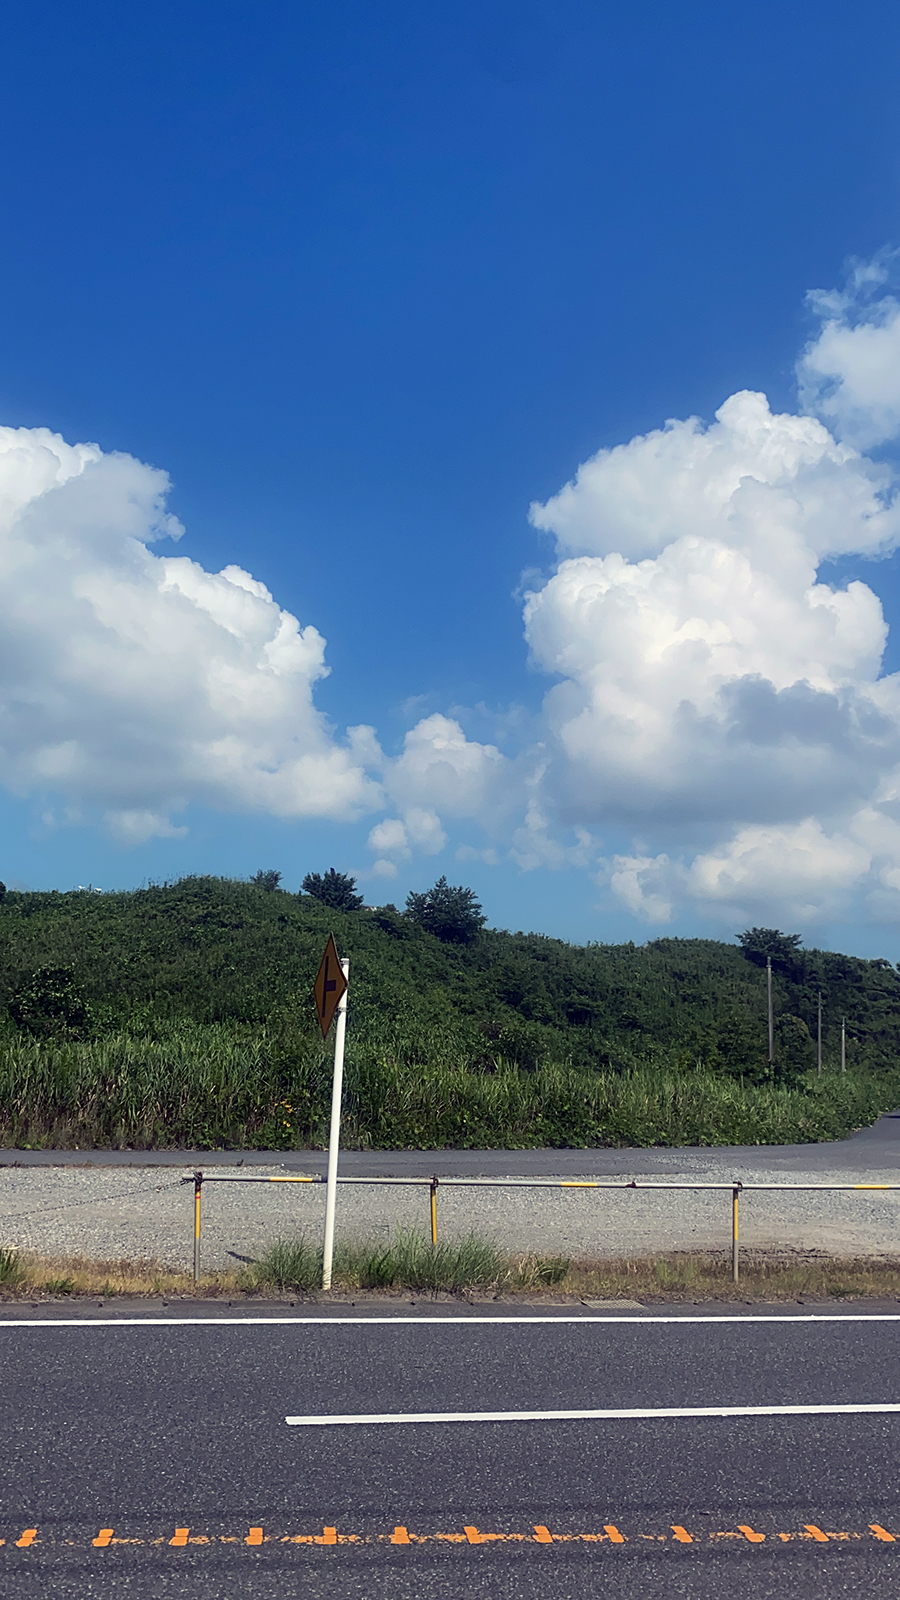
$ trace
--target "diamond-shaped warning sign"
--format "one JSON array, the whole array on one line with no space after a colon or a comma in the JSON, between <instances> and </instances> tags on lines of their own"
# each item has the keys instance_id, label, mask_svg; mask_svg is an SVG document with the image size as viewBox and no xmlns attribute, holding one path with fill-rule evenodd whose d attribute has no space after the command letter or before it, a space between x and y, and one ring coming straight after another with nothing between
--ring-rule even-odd
<instances>
[{"instance_id":1,"label":"diamond-shaped warning sign","mask_svg":"<svg viewBox=\"0 0 900 1600\"><path fill-rule=\"evenodd\" d=\"M330 934L314 984L314 991L317 1013L323 1039L327 1034L338 1006L347 988L347 983L341 967L333 936Z\"/></svg>"}]
</instances>

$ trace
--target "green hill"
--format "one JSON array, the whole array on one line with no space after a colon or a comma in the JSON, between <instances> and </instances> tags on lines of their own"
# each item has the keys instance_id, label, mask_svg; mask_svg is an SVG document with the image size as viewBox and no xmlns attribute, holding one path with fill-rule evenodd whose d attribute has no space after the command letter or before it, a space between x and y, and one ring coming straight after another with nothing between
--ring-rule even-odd
<instances>
[{"instance_id":1,"label":"green hill","mask_svg":"<svg viewBox=\"0 0 900 1600\"><path fill-rule=\"evenodd\" d=\"M0 1136L6 1143L299 1146L323 1142L330 1086L330 1049L319 1040L310 988L328 930L352 961L345 1142L358 1145L391 1146L776 1142L839 1136L893 1103L900 1093L900 975L888 964L812 950L791 952L775 969L776 1074L767 1062L766 973L735 944L666 938L645 944L575 946L541 936L486 929L469 944L444 943L392 908L334 913L310 897L228 880L190 877L177 883L118 894L8 892L0 903ZM824 996L824 1077L815 1079L815 1030L819 990ZM838 1073L840 1017L847 1017L849 1072Z\"/></svg>"}]
</instances>

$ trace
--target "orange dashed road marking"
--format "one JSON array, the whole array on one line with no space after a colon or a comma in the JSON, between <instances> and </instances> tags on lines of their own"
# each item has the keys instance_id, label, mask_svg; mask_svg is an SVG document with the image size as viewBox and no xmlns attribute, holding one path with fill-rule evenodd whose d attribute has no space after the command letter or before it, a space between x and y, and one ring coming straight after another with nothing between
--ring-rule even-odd
<instances>
[{"instance_id":1,"label":"orange dashed road marking","mask_svg":"<svg viewBox=\"0 0 900 1600\"><path fill-rule=\"evenodd\" d=\"M490 1532L469 1523L460 1531L410 1532L406 1524L396 1524L391 1532L339 1533L336 1526L325 1524L319 1533L265 1535L262 1526L250 1526L247 1535L192 1534L189 1527L177 1527L171 1536L116 1537L113 1527L101 1528L89 1542L94 1549L105 1549L111 1546L186 1547L242 1542L254 1548L268 1542L325 1547L389 1544L396 1547L435 1543L464 1546L486 1546L505 1543L548 1545L571 1543L623 1545L630 1539L639 1542L699 1545L728 1540L760 1545L769 1542L800 1542L811 1546L869 1539L900 1547L900 1536L873 1522L860 1530L824 1530L816 1524L804 1524L790 1531L761 1532L744 1523L728 1529L691 1532L683 1524L669 1524L670 1533L621 1532L615 1524L603 1524L603 1532L571 1531L552 1532L546 1524L534 1524L531 1532ZM48 1540L38 1541L38 1528L25 1529L14 1542L17 1549L26 1549L40 1541L46 1550ZM81 1541L68 1538L49 1541L70 1547ZM0 1537L0 1547L7 1546L7 1540Z\"/></svg>"}]
</instances>

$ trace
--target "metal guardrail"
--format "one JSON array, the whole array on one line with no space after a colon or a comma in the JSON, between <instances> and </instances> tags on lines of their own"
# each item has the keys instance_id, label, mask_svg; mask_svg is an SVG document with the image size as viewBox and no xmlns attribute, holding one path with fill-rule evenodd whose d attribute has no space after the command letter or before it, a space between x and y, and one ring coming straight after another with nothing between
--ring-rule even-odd
<instances>
[{"instance_id":1,"label":"metal guardrail","mask_svg":"<svg viewBox=\"0 0 900 1600\"><path fill-rule=\"evenodd\" d=\"M731 1193L732 1280L739 1283L739 1196L743 1193L766 1191L792 1192L887 1191L900 1190L900 1184L847 1183L833 1184L789 1183L743 1183L739 1180L725 1182L584 1180L508 1178L442 1178L435 1175L429 1178L355 1177L338 1175L337 1184L428 1187L430 1197L430 1228L432 1246L437 1244L437 1188L473 1188L516 1187L521 1188L665 1191L682 1190L695 1192L722 1191ZM325 1185L327 1180L324 1176L278 1175L259 1177L209 1176L199 1169L180 1182L194 1184L194 1235L193 1274L195 1285L200 1278L201 1220L201 1195L204 1184L215 1183L248 1184L293 1184Z\"/></svg>"}]
</instances>

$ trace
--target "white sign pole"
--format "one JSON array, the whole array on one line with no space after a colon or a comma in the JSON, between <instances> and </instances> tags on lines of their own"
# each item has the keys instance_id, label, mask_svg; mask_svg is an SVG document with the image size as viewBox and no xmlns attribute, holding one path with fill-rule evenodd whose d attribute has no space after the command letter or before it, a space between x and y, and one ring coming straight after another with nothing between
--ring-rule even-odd
<instances>
[{"instance_id":1,"label":"white sign pole","mask_svg":"<svg viewBox=\"0 0 900 1600\"><path fill-rule=\"evenodd\" d=\"M348 958L341 958L341 968L348 985L340 999L335 1022L335 1039L333 1084L327 1177L322 1285L323 1290L331 1289L335 1215L336 1187L341 1118L343 1073L350 963Z\"/></svg>"}]
</instances>

